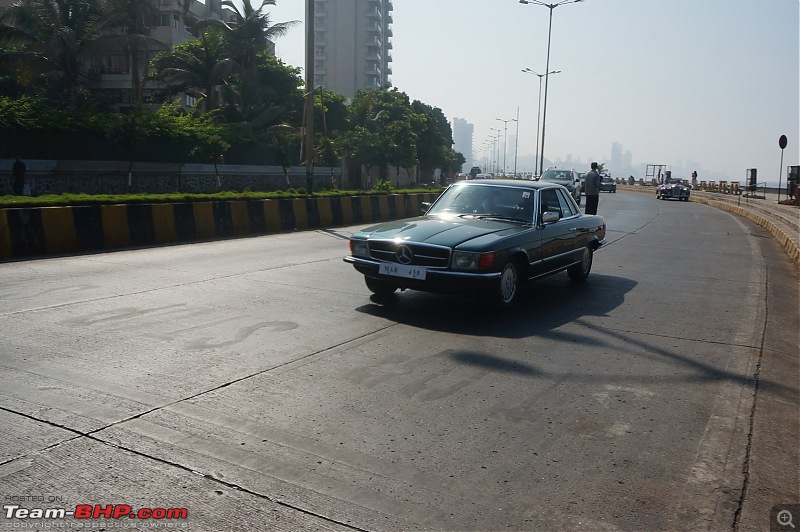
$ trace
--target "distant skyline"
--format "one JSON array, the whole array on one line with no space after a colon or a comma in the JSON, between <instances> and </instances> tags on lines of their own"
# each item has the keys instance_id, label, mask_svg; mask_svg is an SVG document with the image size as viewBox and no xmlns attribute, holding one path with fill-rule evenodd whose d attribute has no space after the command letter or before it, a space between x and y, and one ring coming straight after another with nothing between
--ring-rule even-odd
<instances>
[{"instance_id":1,"label":"distant skyline","mask_svg":"<svg viewBox=\"0 0 800 532\"><path fill-rule=\"evenodd\" d=\"M780 170L785 185L787 165L800 165L800 4L797 0L587 0L554 8L549 69L563 71L549 78L545 154L550 161L610 161L612 143L619 143L624 151L631 151L633 168L649 164L670 164L676 174L696 169L701 177L744 181L747 168L757 168L759 180L777 185ZM520 72L526 67L541 73L545 70L549 8L538 5L523 5L514 0L398 0L394 2L392 85L414 99L442 109L449 120L460 117L475 125L473 148L476 161L500 120L514 119L520 107L519 159L533 159L536 149L538 77ZM276 55L289 65L304 67L304 24L299 24L276 42ZM273 22L304 20L305 1L277 0L278 5L265 7ZM789 137L781 168L780 134Z\"/></svg>"}]
</instances>

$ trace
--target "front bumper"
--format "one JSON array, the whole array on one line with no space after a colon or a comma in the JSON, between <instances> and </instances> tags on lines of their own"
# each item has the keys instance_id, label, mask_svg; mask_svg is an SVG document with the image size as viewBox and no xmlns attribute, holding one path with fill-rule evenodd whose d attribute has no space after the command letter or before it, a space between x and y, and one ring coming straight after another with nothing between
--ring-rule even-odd
<instances>
[{"instance_id":1,"label":"front bumper","mask_svg":"<svg viewBox=\"0 0 800 532\"><path fill-rule=\"evenodd\" d=\"M397 286L402 289L410 289L429 292L450 293L459 293L477 289L482 290L490 287L497 282L501 275L501 272L479 273L465 272L431 268L426 271L426 280L411 279L389 275L379 274L380 261L351 256L346 256L343 260L347 263L352 264L356 270L363 274Z\"/></svg>"}]
</instances>

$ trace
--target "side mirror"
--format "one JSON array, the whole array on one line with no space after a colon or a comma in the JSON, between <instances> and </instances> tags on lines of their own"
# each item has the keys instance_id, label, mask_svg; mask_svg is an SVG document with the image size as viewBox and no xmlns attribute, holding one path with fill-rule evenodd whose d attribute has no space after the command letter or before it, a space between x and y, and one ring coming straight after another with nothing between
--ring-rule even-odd
<instances>
[{"instance_id":1,"label":"side mirror","mask_svg":"<svg viewBox=\"0 0 800 532\"><path fill-rule=\"evenodd\" d=\"M421 205L420 211L423 215L427 213L430 208L432 204L429 202L422 202Z\"/></svg>"},{"instance_id":2,"label":"side mirror","mask_svg":"<svg viewBox=\"0 0 800 532\"><path fill-rule=\"evenodd\" d=\"M553 211L548 211L542 214L542 222L544 223L548 223L557 222L560 218L560 213Z\"/></svg>"}]
</instances>

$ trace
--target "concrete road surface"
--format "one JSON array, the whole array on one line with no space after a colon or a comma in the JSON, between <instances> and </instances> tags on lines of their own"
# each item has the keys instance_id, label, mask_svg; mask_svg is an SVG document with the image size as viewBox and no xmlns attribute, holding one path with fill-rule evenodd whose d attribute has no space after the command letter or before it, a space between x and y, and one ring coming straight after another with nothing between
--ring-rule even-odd
<instances>
[{"instance_id":1,"label":"concrete road surface","mask_svg":"<svg viewBox=\"0 0 800 532\"><path fill-rule=\"evenodd\" d=\"M386 302L372 299L359 274L342 261L352 227L189 245L0 264L0 497L4 498L0 527L151 528L206 530L704 530L769 530L772 506L798 503L798 269L762 229L730 214L700 204L658 201L648 196L622 192L601 197L599 213L609 222L608 245L597 252L589 282L576 285L563 274L530 284L514 312L494 315L477 298L405 292Z\"/></svg>"}]
</instances>

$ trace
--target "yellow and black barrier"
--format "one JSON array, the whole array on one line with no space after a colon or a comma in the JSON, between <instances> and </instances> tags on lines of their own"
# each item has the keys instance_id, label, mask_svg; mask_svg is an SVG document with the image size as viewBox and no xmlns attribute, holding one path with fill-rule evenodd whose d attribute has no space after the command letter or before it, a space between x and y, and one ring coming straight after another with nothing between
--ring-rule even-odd
<instances>
[{"instance_id":1,"label":"yellow and black barrier","mask_svg":"<svg viewBox=\"0 0 800 532\"><path fill-rule=\"evenodd\" d=\"M415 216L421 212L422 202L433 202L439 194L429 193L247 200L182 203L101 205L87 206L17 208L0 209L0 259L82 252L120 248L139 247L204 240L385 221Z\"/></svg>"}]
</instances>

